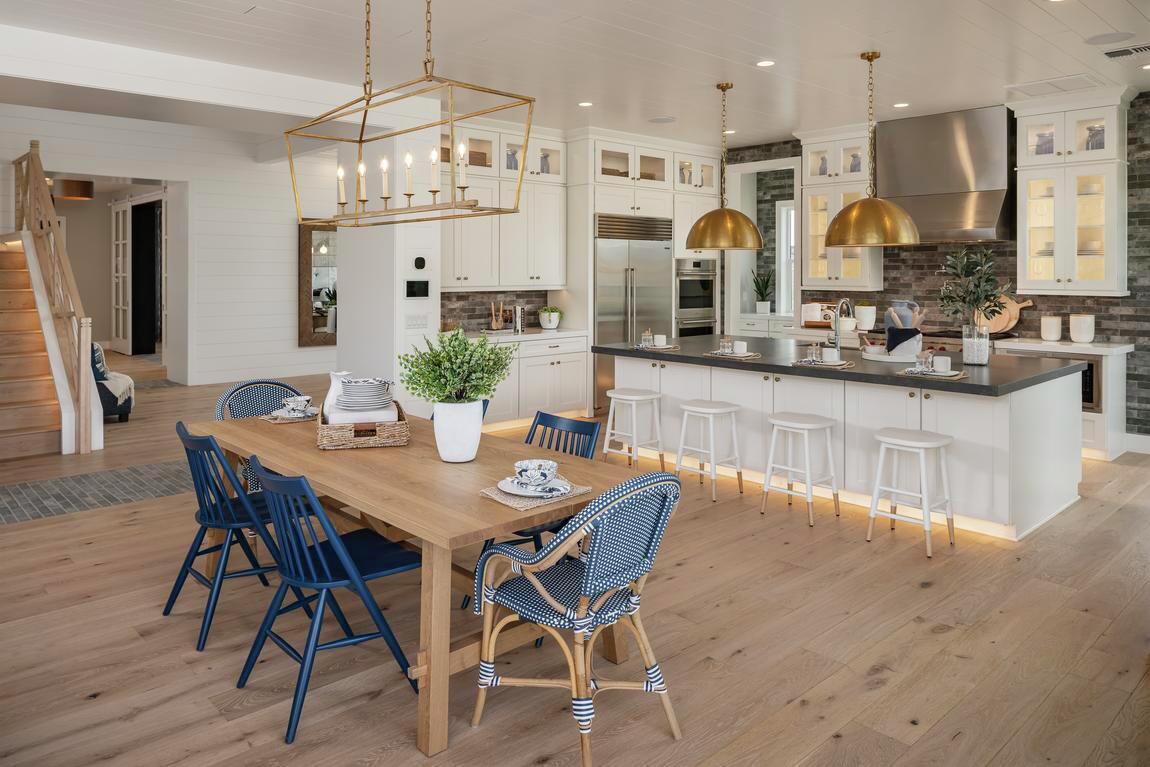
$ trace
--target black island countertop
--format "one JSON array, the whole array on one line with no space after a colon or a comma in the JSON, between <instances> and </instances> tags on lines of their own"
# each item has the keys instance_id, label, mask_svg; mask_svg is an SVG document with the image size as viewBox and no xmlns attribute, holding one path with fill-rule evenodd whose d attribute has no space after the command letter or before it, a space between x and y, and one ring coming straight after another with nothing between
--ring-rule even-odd
<instances>
[{"instance_id":1,"label":"black island countertop","mask_svg":"<svg viewBox=\"0 0 1150 767\"><path fill-rule=\"evenodd\" d=\"M987 396L1000 396L1085 370L1086 362L1069 359L1006 355L991 355L989 364L982 366L963 366L960 353L946 353L952 360L953 369L965 370L969 377L953 380L895 375L909 366L905 364L864 360L860 351L842 349L842 359L855 363L853 367L839 369L792 365L796 361L805 357L808 343L787 339L767 339L755 337L731 336L734 340L745 341L749 351L761 354L760 358L745 361L704 356L719 347L719 335L679 338L679 350L636 349L629 344L598 344L592 346L592 353L757 372L764 372L963 393Z\"/></svg>"}]
</instances>

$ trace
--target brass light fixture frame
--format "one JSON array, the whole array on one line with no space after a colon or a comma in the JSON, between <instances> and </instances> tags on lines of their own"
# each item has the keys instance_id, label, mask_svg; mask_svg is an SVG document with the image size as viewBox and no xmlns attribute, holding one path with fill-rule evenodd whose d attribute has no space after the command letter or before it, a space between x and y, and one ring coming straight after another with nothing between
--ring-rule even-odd
<instances>
[{"instance_id":1,"label":"brass light fixture frame","mask_svg":"<svg viewBox=\"0 0 1150 767\"><path fill-rule=\"evenodd\" d=\"M726 179L727 161L727 118L726 93L734 87L731 82L721 82L715 86L722 93L720 175L719 180L720 206L706 213L694 222L687 235L685 247L689 250L761 250L764 246L761 232L753 221L740 211L727 207Z\"/></svg>"},{"instance_id":2,"label":"brass light fixture frame","mask_svg":"<svg viewBox=\"0 0 1150 767\"><path fill-rule=\"evenodd\" d=\"M876 196L876 151L874 105L874 63L882 54L878 51L867 51L860 54L860 59L868 63L868 183L865 196L842 208L829 223L825 233L824 244L828 247L859 247L915 245L920 244L920 237L917 227L910 216L900 205Z\"/></svg>"},{"instance_id":3,"label":"brass light fixture frame","mask_svg":"<svg viewBox=\"0 0 1150 767\"><path fill-rule=\"evenodd\" d=\"M435 75L431 49L431 0L426 0L424 74L420 77L374 91L371 75L371 0L365 0L365 59L363 95L284 132L298 222L341 227L365 227L511 214L518 212L535 102L535 98ZM356 167L364 163L364 149L373 143L446 125L449 144L450 181L442 202L436 202L437 194L432 194L432 204L411 205L411 195L407 195L407 206L390 207L390 196L383 197L384 208L368 209L366 189L355 197L351 213L343 211L326 218L304 217L293 153L292 138L313 139L356 145ZM522 146L513 204L508 207L480 205L476 199L465 199L466 186L458 186L455 158L457 133L455 128L459 122L526 106ZM368 115L372 110L408 99L438 94L442 103L446 99L446 117L406 128L369 135ZM456 113L456 96L459 91L483 94L501 99L492 106L463 113ZM322 133L324 126L331 126L353 115L360 115L358 134L355 138ZM436 151L440 151L440 137L436 136ZM498 162L497 152L492 152L492 163ZM433 179L432 188L439 186L438 179Z\"/></svg>"}]
</instances>

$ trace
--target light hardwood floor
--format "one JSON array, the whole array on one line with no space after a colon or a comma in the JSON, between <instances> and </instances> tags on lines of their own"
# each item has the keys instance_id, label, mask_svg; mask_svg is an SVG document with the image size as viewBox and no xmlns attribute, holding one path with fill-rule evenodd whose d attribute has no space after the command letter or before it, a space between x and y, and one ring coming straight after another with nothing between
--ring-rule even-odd
<instances>
[{"instance_id":1,"label":"light hardwood floor","mask_svg":"<svg viewBox=\"0 0 1150 767\"><path fill-rule=\"evenodd\" d=\"M1150 457L1130 455L1113 464L1087 463L1082 501L1019 545L960 532L956 549L938 543L934 561L923 558L919 527L880 528L873 543L865 543L865 510L845 504L838 520L827 502L816 503L816 528L807 527L805 511L778 498L761 516L756 485L739 497L733 480L721 480L718 504L691 477L644 595L643 613L683 728L684 740L674 742L654 696L612 693L598 697L592 738L599 765L1148 765L1150 757ZM205 594L190 582L171 617L159 613L194 527L190 494L0 527L0 765L77 765L480 765L577 764L578 738L564 692L545 689L494 689L481 728L470 728L475 674L460 674L452 682L451 748L429 762L414 747L416 701L380 642L320 654L296 744L282 744L296 665L268 646L246 690L233 686L270 592L253 581L228 583L205 653L192 650ZM208 417L222 386L144 389L130 424L109 424L107 451L94 456L28 459L0 464L0 481L9 482L177 458L173 421ZM417 635L418 572L391 578L375 590L403 646L413 653ZM551 675L565 666L557 648L547 644L502 656L498 674ZM602 676L641 677L637 652L621 668L599 663ZM294 613L283 633L298 642L304 625ZM319 394L324 378L295 379L308 393ZM479 625L470 612L457 612L457 627ZM362 609L348 609L353 624L366 625Z\"/></svg>"}]
</instances>

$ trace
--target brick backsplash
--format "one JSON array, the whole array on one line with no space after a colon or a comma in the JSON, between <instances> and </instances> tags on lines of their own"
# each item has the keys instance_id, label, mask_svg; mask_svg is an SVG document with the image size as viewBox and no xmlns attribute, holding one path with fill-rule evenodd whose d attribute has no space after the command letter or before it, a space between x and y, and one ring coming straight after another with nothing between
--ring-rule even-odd
<instances>
[{"instance_id":1,"label":"brick backsplash","mask_svg":"<svg viewBox=\"0 0 1150 767\"><path fill-rule=\"evenodd\" d=\"M501 302L506 310L518 304L525 307L525 327L539 327L539 310L547 304L547 291L488 291L486 292L445 292L441 294L441 327L449 327L462 326L465 331L476 331L490 327L491 308L492 302L498 307Z\"/></svg>"},{"instance_id":2,"label":"brick backsplash","mask_svg":"<svg viewBox=\"0 0 1150 767\"><path fill-rule=\"evenodd\" d=\"M1150 91L1133 99L1128 116L1128 284L1131 295L1120 298L1064 296L1022 296L1036 304L1023 310L1016 332L1037 338L1042 314L1090 313L1096 316L1096 340L1134 343L1137 349L1128 359L1127 394L1127 429L1131 432L1150 435ZM931 327L958 327L962 323L939 312L938 292L943 280L940 272L947 254L962 249L963 245L926 245L883 250L884 286L883 292L846 294L853 300L872 300L881 311L895 298L913 299L927 309L926 324ZM784 141L766 145L731 149L731 163L794 156L802 150L798 141ZM1015 283L1017 258L1015 241L988 243L995 255L1000 280ZM840 296L832 291L802 291L802 301L834 301ZM1068 338L1068 327L1064 318L1063 336Z\"/></svg>"}]
</instances>

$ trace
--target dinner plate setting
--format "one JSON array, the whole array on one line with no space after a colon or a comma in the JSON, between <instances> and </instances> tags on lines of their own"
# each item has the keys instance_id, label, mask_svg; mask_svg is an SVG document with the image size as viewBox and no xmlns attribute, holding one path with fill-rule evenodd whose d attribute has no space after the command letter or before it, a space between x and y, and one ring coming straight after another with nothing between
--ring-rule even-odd
<instances>
[{"instance_id":1,"label":"dinner plate setting","mask_svg":"<svg viewBox=\"0 0 1150 767\"><path fill-rule=\"evenodd\" d=\"M572 486L570 482L560 477L555 477L545 484L541 485L532 485L514 476L502 479L497 485L500 490L512 495L535 498L552 497L558 497L571 492Z\"/></svg>"},{"instance_id":2,"label":"dinner plate setting","mask_svg":"<svg viewBox=\"0 0 1150 767\"><path fill-rule=\"evenodd\" d=\"M392 381L381 378L368 378L352 379L341 380L342 390L335 401L338 407L351 410L374 410L388 407L392 402L393 396L391 391Z\"/></svg>"}]
</instances>

